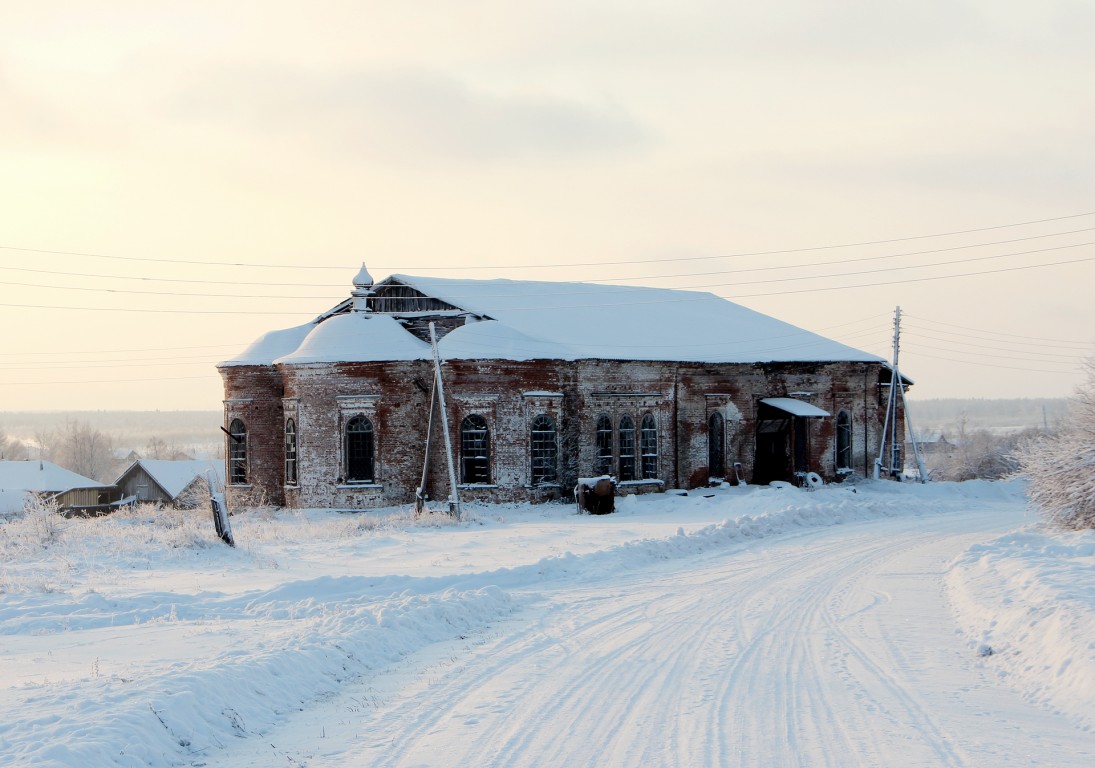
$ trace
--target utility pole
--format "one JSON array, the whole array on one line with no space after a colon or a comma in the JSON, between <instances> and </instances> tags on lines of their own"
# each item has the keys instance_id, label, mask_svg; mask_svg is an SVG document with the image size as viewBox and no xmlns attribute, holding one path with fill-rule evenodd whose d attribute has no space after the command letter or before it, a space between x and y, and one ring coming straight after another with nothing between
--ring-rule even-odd
<instances>
[{"instance_id":1,"label":"utility pole","mask_svg":"<svg viewBox=\"0 0 1095 768\"><path fill-rule=\"evenodd\" d=\"M461 514L451 440L449 430L447 411L441 370L441 366L436 337L435 324L431 321L429 325L435 372L435 380L440 406L443 432L446 448L446 454L450 485L449 511L457 520L461 520Z\"/></svg>"},{"instance_id":2,"label":"utility pole","mask_svg":"<svg viewBox=\"0 0 1095 768\"><path fill-rule=\"evenodd\" d=\"M902 437L897 428L897 415L899 402L904 416L916 460L920 483L926 483L928 479L927 472L919 448L917 439L908 410L903 382L899 366L901 309L899 305L895 310L892 367L892 377L888 396L886 413L880 443L880 452L874 467L874 478L878 480L883 469L887 470L891 477L900 477L903 468L902 453ZM883 464L887 447L889 442L889 467Z\"/></svg>"}]
</instances>

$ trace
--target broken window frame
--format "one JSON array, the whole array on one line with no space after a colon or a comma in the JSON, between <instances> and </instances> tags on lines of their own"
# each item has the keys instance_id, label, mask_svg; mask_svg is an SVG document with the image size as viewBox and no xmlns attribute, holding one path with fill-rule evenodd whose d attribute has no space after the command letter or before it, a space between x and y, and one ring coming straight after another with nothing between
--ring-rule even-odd
<instances>
[{"instance_id":1,"label":"broken window frame","mask_svg":"<svg viewBox=\"0 0 1095 768\"><path fill-rule=\"evenodd\" d=\"M531 474L530 479L532 486L536 486L557 483L558 475L558 452L557 431L555 422L548 414L540 414L533 419L530 431Z\"/></svg>"},{"instance_id":2,"label":"broken window frame","mask_svg":"<svg viewBox=\"0 0 1095 768\"><path fill-rule=\"evenodd\" d=\"M285 421L285 482L288 486L297 484L298 478L297 445L297 435L295 421L292 417Z\"/></svg>"},{"instance_id":3,"label":"broken window frame","mask_svg":"<svg viewBox=\"0 0 1095 768\"><path fill-rule=\"evenodd\" d=\"M645 413L640 422L639 442L641 463L640 468L642 480L658 479L658 433L656 419L652 413Z\"/></svg>"},{"instance_id":4,"label":"broken window frame","mask_svg":"<svg viewBox=\"0 0 1095 768\"><path fill-rule=\"evenodd\" d=\"M637 480L636 469L636 434L634 419L629 415L624 415L619 419L618 436L619 453L618 460L619 471L618 476L621 482Z\"/></svg>"},{"instance_id":5,"label":"broken window frame","mask_svg":"<svg viewBox=\"0 0 1095 768\"><path fill-rule=\"evenodd\" d=\"M350 419L346 424L345 433L345 476L347 484L370 484L375 482L375 431L371 420L362 413Z\"/></svg>"},{"instance_id":6,"label":"broken window frame","mask_svg":"<svg viewBox=\"0 0 1095 768\"><path fill-rule=\"evenodd\" d=\"M708 419L708 445L709 477L713 479L726 479L726 459L725 420L720 412L714 411Z\"/></svg>"},{"instance_id":7,"label":"broken window frame","mask_svg":"<svg viewBox=\"0 0 1095 768\"><path fill-rule=\"evenodd\" d=\"M595 462L594 475L611 475L614 456L614 433L611 416L602 413L597 418L595 432L595 443L597 452Z\"/></svg>"},{"instance_id":8,"label":"broken window frame","mask_svg":"<svg viewBox=\"0 0 1095 768\"><path fill-rule=\"evenodd\" d=\"M228 482L232 485L248 485L247 427L241 418L233 418L229 424L228 433Z\"/></svg>"},{"instance_id":9,"label":"broken window frame","mask_svg":"<svg viewBox=\"0 0 1095 768\"><path fill-rule=\"evenodd\" d=\"M835 463L837 472L850 472L852 468L853 452L853 436L851 415L845 410L840 410L837 415L836 422L836 446Z\"/></svg>"},{"instance_id":10,"label":"broken window frame","mask_svg":"<svg viewBox=\"0 0 1095 768\"><path fill-rule=\"evenodd\" d=\"M461 421L461 483L467 485L490 485L490 433L486 419L480 414L470 414Z\"/></svg>"}]
</instances>

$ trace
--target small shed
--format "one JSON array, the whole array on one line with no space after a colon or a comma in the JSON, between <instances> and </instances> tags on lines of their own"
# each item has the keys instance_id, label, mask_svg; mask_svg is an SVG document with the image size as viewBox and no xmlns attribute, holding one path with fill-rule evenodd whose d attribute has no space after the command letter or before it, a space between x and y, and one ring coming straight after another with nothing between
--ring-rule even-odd
<instances>
[{"instance_id":1,"label":"small shed","mask_svg":"<svg viewBox=\"0 0 1095 768\"><path fill-rule=\"evenodd\" d=\"M23 460L19 461L0 461L0 490L4 490L4 502L5 510L30 493L49 499L56 499L62 512L82 514L97 514L111 510L119 498L115 487L83 476L45 460Z\"/></svg>"},{"instance_id":2,"label":"small shed","mask_svg":"<svg viewBox=\"0 0 1095 768\"><path fill-rule=\"evenodd\" d=\"M117 479L115 483L124 497L133 497L136 501L184 507L196 507L199 494L205 491L207 474L211 471L216 482L215 492L224 492L224 463L217 460L171 460L137 459Z\"/></svg>"}]
</instances>

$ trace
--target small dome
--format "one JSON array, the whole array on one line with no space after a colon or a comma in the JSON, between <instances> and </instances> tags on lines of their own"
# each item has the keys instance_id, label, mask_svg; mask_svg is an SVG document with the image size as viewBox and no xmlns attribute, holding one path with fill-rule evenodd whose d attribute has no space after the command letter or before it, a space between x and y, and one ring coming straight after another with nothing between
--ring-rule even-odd
<instances>
[{"instance_id":1,"label":"small dome","mask_svg":"<svg viewBox=\"0 0 1095 768\"><path fill-rule=\"evenodd\" d=\"M371 275L363 262L360 270L355 277L353 281L354 286L359 289L369 288L373 286L374 282Z\"/></svg>"}]
</instances>

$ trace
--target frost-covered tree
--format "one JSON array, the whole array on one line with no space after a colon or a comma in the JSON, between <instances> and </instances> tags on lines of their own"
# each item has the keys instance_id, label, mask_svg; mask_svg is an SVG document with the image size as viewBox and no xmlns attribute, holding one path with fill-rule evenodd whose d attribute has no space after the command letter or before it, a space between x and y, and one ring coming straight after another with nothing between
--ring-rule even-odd
<instances>
[{"instance_id":1,"label":"frost-covered tree","mask_svg":"<svg viewBox=\"0 0 1095 768\"><path fill-rule=\"evenodd\" d=\"M1070 419L1057 435L1045 437L1027 444L1019 451L1020 473L1029 478L1028 497L1045 517L1057 524L1074 529L1095 528L1095 359L1087 362L1087 379L1070 403Z\"/></svg>"},{"instance_id":2,"label":"frost-covered tree","mask_svg":"<svg viewBox=\"0 0 1095 768\"><path fill-rule=\"evenodd\" d=\"M90 424L78 421L67 421L62 429L38 433L35 438L41 447L43 457L86 477L104 482L111 482L117 474L119 462L114 454L114 441L112 437L94 428Z\"/></svg>"},{"instance_id":3,"label":"frost-covered tree","mask_svg":"<svg viewBox=\"0 0 1095 768\"><path fill-rule=\"evenodd\" d=\"M30 447L21 441L8 437L2 427L0 427L0 460L21 460L29 458L30 454Z\"/></svg>"},{"instance_id":4,"label":"frost-covered tree","mask_svg":"<svg viewBox=\"0 0 1095 768\"><path fill-rule=\"evenodd\" d=\"M1016 454L1018 447L1043 434L1041 430L1032 428L1004 434L995 434L985 430L967 431L961 423L954 450L943 454L929 454L925 461L933 480L962 481L974 479L1000 479L1015 473L1020 466Z\"/></svg>"}]
</instances>

